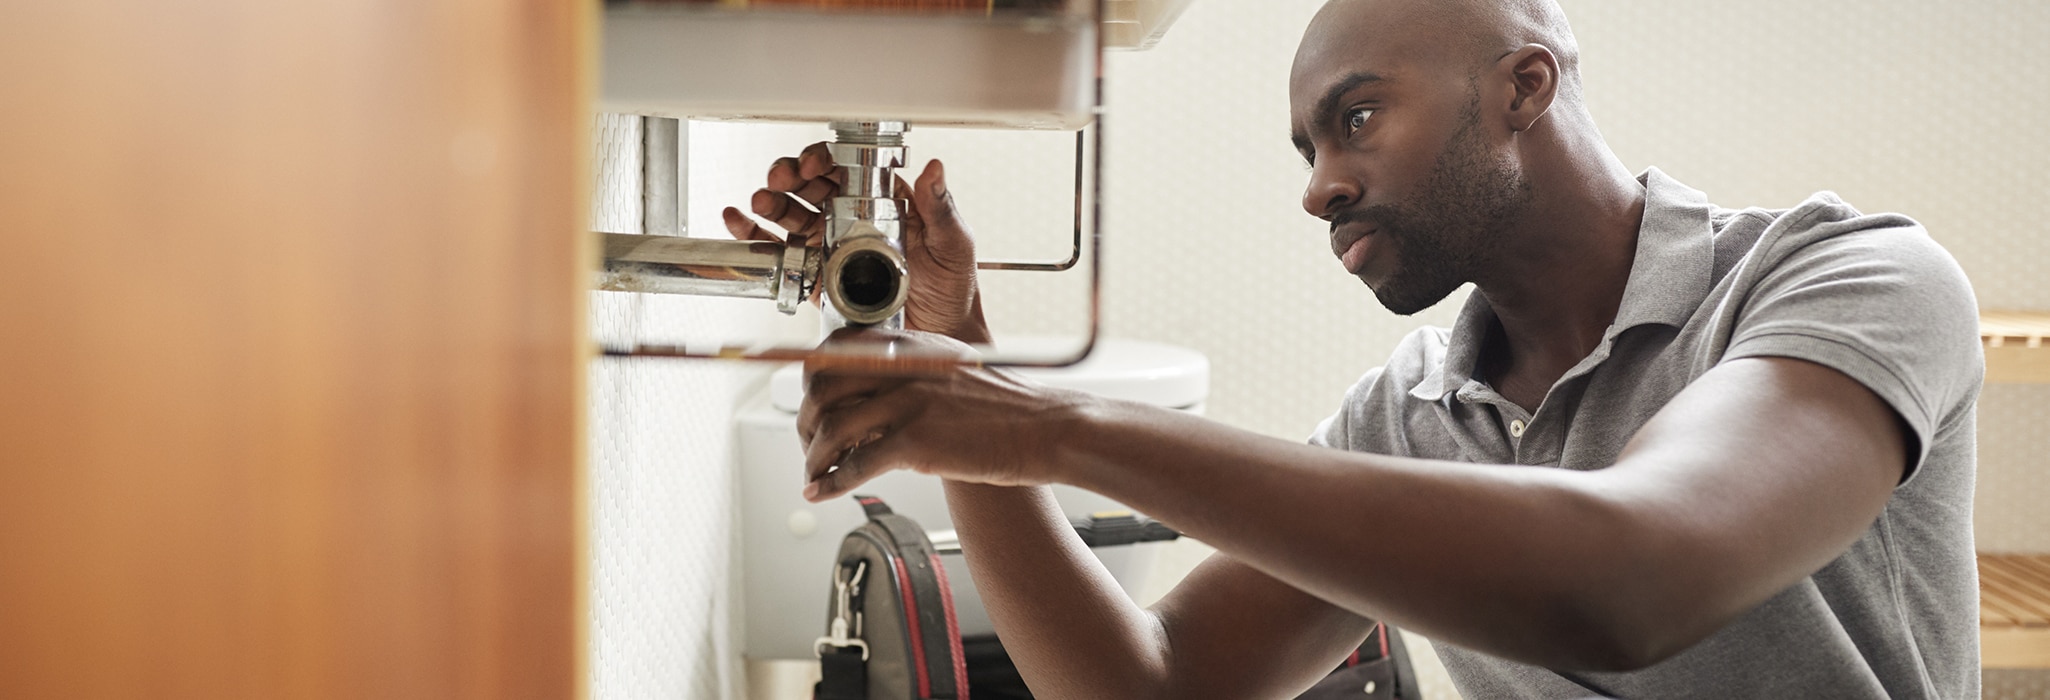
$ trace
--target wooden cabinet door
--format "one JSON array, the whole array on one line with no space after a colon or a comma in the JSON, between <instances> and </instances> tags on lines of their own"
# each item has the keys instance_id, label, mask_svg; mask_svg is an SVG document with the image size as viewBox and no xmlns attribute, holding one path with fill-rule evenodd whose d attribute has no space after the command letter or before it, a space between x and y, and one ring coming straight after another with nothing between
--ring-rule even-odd
<instances>
[{"instance_id":1,"label":"wooden cabinet door","mask_svg":"<svg viewBox=\"0 0 2050 700\"><path fill-rule=\"evenodd\" d=\"M581 694L583 292L588 45L596 3L404 0L6 2L0 9L0 695L9 698L563 698Z\"/></svg>"}]
</instances>

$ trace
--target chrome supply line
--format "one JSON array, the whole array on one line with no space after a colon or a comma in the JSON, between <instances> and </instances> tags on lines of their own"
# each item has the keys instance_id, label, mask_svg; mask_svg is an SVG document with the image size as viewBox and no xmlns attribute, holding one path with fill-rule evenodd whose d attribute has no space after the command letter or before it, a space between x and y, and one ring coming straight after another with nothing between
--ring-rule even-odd
<instances>
[{"instance_id":1,"label":"chrome supply line","mask_svg":"<svg viewBox=\"0 0 2050 700\"><path fill-rule=\"evenodd\" d=\"M1083 240L1084 218L1083 205L1085 194L1085 130L1076 130L1074 185L1074 207L1071 250L1067 259L1052 261L979 261L976 268L980 270L1045 271L1057 272L1069 270L1081 260ZM1101 134L1099 125L1099 149L1101 146ZM1100 124L1101 112L1099 108L1098 119Z\"/></svg>"}]
</instances>

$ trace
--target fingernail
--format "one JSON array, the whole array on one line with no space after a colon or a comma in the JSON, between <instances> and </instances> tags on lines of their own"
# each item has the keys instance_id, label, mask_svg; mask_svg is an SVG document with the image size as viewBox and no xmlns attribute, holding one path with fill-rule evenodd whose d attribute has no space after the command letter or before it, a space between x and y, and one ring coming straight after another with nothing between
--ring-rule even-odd
<instances>
[{"instance_id":1,"label":"fingernail","mask_svg":"<svg viewBox=\"0 0 2050 700\"><path fill-rule=\"evenodd\" d=\"M820 491L820 483L816 481L812 481L807 484L803 490L802 496L807 500L811 500L816 499Z\"/></svg>"}]
</instances>

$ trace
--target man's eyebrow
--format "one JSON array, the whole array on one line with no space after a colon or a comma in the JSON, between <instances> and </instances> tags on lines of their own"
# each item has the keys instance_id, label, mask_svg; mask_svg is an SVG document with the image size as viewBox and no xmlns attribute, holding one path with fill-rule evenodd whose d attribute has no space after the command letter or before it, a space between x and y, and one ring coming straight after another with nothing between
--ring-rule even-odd
<instances>
[{"instance_id":1,"label":"man's eyebrow","mask_svg":"<svg viewBox=\"0 0 2050 700\"><path fill-rule=\"evenodd\" d=\"M1312 117L1316 119L1323 119L1337 109L1339 101L1349 92L1361 86L1384 81L1383 77L1373 73L1356 73L1348 75L1329 88L1318 102Z\"/></svg>"},{"instance_id":2,"label":"man's eyebrow","mask_svg":"<svg viewBox=\"0 0 2050 700\"><path fill-rule=\"evenodd\" d=\"M1349 74L1328 89L1318 102L1315 110L1312 114L1312 120L1322 120L1336 109L1339 102L1345 94L1361 86L1384 81L1383 77L1373 73L1355 73ZM1291 132L1291 140L1298 151L1307 154L1313 150L1313 145L1307 134L1299 130Z\"/></svg>"}]
</instances>

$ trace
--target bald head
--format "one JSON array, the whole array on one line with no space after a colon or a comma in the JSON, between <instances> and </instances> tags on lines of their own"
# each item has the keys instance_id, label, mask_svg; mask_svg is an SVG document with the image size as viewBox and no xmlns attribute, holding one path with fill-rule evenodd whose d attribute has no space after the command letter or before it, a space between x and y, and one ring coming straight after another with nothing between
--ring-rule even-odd
<instances>
[{"instance_id":1,"label":"bald head","mask_svg":"<svg viewBox=\"0 0 2050 700\"><path fill-rule=\"evenodd\" d=\"M1579 49L1566 16L1555 0L1331 0L1319 11L1306 32L1295 61L1299 73L1307 60L1329 57L1335 50L1357 49L1362 44L1383 44L1397 50L1388 53L1406 60L1455 63L1470 73L1532 43L1547 48L1556 59L1560 75L1560 99L1577 104L1580 96L1578 69Z\"/></svg>"},{"instance_id":2,"label":"bald head","mask_svg":"<svg viewBox=\"0 0 2050 700\"><path fill-rule=\"evenodd\" d=\"M1537 210L1544 196L1564 191L1536 184L1572 181L1574 168L1611 159L1579 100L1578 49L1562 11L1553 0L1332 0L1320 10L1305 34L1290 76L1292 139L1312 169L1302 204L1308 213L1331 222L1332 252L1393 311L1407 314L1435 303L1464 282L1479 282L1503 267L1505 243Z\"/></svg>"}]
</instances>

